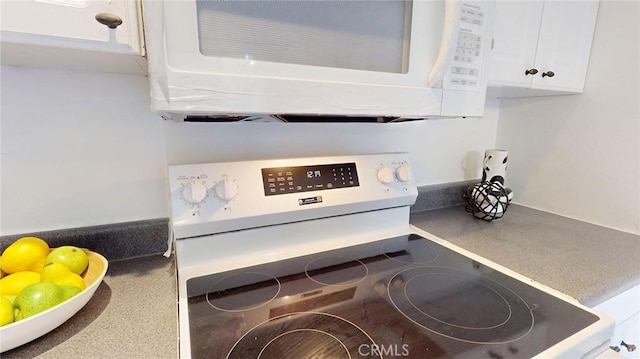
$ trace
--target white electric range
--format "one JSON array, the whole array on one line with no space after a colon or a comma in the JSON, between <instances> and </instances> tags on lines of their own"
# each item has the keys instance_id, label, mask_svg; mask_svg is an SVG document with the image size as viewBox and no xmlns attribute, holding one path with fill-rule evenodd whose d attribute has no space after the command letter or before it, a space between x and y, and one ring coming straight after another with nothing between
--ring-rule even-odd
<instances>
[{"instance_id":1,"label":"white electric range","mask_svg":"<svg viewBox=\"0 0 640 359\"><path fill-rule=\"evenodd\" d=\"M614 323L571 300L520 275L409 225L409 208L417 198L417 188L411 176L411 165L406 152L366 155L283 159L170 166L169 173L178 275L179 339L180 357L205 358L463 358L594 357L607 348Z\"/></svg>"}]
</instances>

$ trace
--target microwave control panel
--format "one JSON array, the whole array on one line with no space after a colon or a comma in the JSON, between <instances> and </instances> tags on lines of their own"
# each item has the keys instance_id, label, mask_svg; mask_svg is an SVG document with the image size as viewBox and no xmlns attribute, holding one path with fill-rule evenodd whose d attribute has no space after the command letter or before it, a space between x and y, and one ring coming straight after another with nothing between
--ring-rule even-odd
<instances>
[{"instance_id":1,"label":"microwave control panel","mask_svg":"<svg viewBox=\"0 0 640 359\"><path fill-rule=\"evenodd\" d=\"M483 52L485 37L486 10L483 8L481 3L462 3L460 15L457 31L458 35L449 71L445 74L443 87L448 89L467 90L475 90L481 85L481 80L483 61Z\"/></svg>"}]
</instances>

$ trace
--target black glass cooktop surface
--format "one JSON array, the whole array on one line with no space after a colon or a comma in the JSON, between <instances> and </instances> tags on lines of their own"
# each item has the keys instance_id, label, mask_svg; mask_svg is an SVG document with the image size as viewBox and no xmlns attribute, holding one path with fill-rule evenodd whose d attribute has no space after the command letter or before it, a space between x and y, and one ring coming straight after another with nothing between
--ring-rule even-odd
<instances>
[{"instance_id":1,"label":"black glass cooktop surface","mask_svg":"<svg viewBox=\"0 0 640 359\"><path fill-rule=\"evenodd\" d=\"M189 279L187 283L191 352L193 358L332 358L528 358L536 355L598 320L596 316L447 248L416 235L412 234L366 244Z\"/></svg>"}]
</instances>

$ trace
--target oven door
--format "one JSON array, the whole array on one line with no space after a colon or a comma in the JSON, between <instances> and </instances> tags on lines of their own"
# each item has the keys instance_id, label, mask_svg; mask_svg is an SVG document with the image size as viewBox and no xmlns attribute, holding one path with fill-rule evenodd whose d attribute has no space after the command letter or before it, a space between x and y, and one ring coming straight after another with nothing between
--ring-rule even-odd
<instances>
[{"instance_id":1,"label":"oven door","mask_svg":"<svg viewBox=\"0 0 640 359\"><path fill-rule=\"evenodd\" d=\"M435 1L299 1L164 1L152 1L143 1L145 34L147 45L153 109L183 118L190 115L243 113L285 113L420 117L448 115L482 115L486 85L483 62L489 5L481 2ZM450 100L442 99L450 93Z\"/></svg>"}]
</instances>

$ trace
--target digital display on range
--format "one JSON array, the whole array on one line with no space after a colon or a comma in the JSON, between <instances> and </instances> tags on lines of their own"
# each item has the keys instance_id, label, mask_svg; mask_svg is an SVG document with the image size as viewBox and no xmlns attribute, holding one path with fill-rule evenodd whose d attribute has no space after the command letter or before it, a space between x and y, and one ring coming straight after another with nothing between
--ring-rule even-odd
<instances>
[{"instance_id":1,"label":"digital display on range","mask_svg":"<svg viewBox=\"0 0 640 359\"><path fill-rule=\"evenodd\" d=\"M306 166L267 168L262 169L262 173L265 196L293 193L351 187L358 187L359 185L356 167L356 163L344 163L337 164Z\"/></svg>"}]
</instances>

